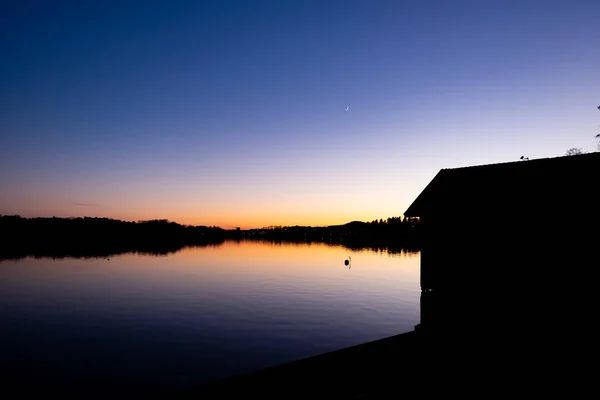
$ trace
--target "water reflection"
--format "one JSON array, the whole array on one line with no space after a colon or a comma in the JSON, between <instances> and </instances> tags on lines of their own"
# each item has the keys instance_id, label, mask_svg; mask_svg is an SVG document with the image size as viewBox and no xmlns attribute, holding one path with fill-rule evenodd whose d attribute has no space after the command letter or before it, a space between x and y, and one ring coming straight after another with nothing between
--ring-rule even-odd
<instances>
[{"instance_id":1,"label":"water reflection","mask_svg":"<svg viewBox=\"0 0 600 400\"><path fill-rule=\"evenodd\" d=\"M310 244L245 241L227 241L222 243L142 254L138 251L62 258L23 258L3 261L0 265L0 371L7 380L24 384L34 379L40 384L67 387L76 383L101 387L120 386L122 392L129 388L139 395L146 390L165 390L191 385L412 330L419 321L419 253L375 251L314 243ZM353 269L346 268L343 261L350 257Z\"/></svg>"},{"instance_id":2,"label":"water reflection","mask_svg":"<svg viewBox=\"0 0 600 400\"><path fill-rule=\"evenodd\" d=\"M215 240L204 243L197 243L192 245L178 244L159 245L155 244L143 246L104 246L96 244L85 247L77 246L69 247L37 246L33 247L23 246L16 248L0 247L0 262L7 260L16 260L28 257L57 259L76 258L86 259L91 258L101 258L108 259L112 256L123 254L135 254L147 256L167 256L188 248L209 247L218 247L227 242L228 244L241 242L260 243L264 245L305 248L312 245L321 246L328 243L314 241L308 242L255 239L246 239L242 240ZM404 244L369 245L352 243L354 244L327 244L332 247L342 247L352 251L360 251L365 250L393 255L410 256L417 256L421 250L415 247L408 247Z\"/></svg>"}]
</instances>

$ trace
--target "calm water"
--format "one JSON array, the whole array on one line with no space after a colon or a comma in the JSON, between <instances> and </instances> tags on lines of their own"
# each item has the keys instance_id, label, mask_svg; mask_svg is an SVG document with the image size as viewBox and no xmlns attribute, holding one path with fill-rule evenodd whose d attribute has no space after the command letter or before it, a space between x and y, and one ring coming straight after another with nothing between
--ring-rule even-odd
<instances>
[{"instance_id":1,"label":"calm water","mask_svg":"<svg viewBox=\"0 0 600 400\"><path fill-rule=\"evenodd\" d=\"M225 243L219 246L187 248L166 256L126 254L100 259L25 259L0 262L0 371L4 377L16 382L23 377L30 382L57 386L83 384L97 387L96 393L117 384L119 389L154 393L193 385L409 331L419 322L419 253L390 254L368 250L352 251L342 247L319 244L277 244L247 241ZM349 255L352 268L343 266Z\"/></svg>"}]
</instances>

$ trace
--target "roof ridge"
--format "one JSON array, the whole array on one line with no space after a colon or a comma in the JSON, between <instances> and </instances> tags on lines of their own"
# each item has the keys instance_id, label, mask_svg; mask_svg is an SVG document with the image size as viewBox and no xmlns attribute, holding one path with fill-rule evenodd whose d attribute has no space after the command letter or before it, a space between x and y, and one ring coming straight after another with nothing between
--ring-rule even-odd
<instances>
[{"instance_id":1,"label":"roof ridge","mask_svg":"<svg viewBox=\"0 0 600 400\"><path fill-rule=\"evenodd\" d=\"M589 153L586 153L578 155L570 156L565 155L550 157L539 158L535 159L517 160L485 164L480 164L465 166L457 167L443 168L440 170L454 170L471 168L478 167L484 167L488 166L501 165L514 164L526 162L537 162L551 160L568 157L577 157L593 155L600 155L600 152L593 152Z\"/></svg>"}]
</instances>

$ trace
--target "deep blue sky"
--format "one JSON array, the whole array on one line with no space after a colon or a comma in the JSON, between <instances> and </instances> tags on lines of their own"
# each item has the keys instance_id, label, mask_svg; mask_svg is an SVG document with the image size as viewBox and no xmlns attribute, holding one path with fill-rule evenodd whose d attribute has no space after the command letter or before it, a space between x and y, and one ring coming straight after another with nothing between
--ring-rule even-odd
<instances>
[{"instance_id":1,"label":"deep blue sky","mask_svg":"<svg viewBox=\"0 0 600 400\"><path fill-rule=\"evenodd\" d=\"M600 102L600 1L459 1L93 1L18 1L2 2L0 16L0 213L30 216L64 216L95 215L126 219L166 218L183 223L253 227L280 224L322 225L400 215L440 168L517 160L522 154L531 158L560 156L571 146L593 151L600 114L595 108Z\"/></svg>"}]
</instances>

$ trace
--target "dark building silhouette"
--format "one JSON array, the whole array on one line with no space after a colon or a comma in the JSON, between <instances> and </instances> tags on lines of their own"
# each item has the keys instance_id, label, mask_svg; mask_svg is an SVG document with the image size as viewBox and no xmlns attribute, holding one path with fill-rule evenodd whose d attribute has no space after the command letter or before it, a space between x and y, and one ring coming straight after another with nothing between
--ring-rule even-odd
<instances>
[{"instance_id":1,"label":"dark building silhouette","mask_svg":"<svg viewBox=\"0 0 600 400\"><path fill-rule=\"evenodd\" d=\"M407 217L419 217L426 244L422 272L422 285L426 290L450 284L471 286L471 279L464 280L466 276L475 278L479 286L493 283L483 281L485 277L495 276L494 282L508 271L480 271L481 278L477 278L463 269L464 273L444 268L430 267L430 263L438 265L429 255L441 256L445 260L460 248L468 248L469 254L481 249L488 259L473 260L476 264L505 262L518 263L544 259L548 261L564 257L570 260L599 247L597 228L599 209L597 186L600 176L600 152L581 155L441 170L405 212ZM532 270L535 265L528 264L527 270Z\"/></svg>"},{"instance_id":2,"label":"dark building silhouette","mask_svg":"<svg viewBox=\"0 0 600 400\"><path fill-rule=\"evenodd\" d=\"M405 217L419 217L422 237L421 268L421 321L416 331L428 332L444 343L440 348L455 357L464 357L481 370L489 368L497 373L498 366L506 361L512 370L503 370L507 382L514 383L516 378L526 380L529 373L544 371L545 379L562 374L562 383L585 379L586 371L576 359L583 354L591 354L596 333L595 271L600 265L598 257L600 211L598 207L597 184L600 173L600 153L588 154L441 170L405 212ZM476 367L467 370L474 374Z\"/></svg>"}]
</instances>

